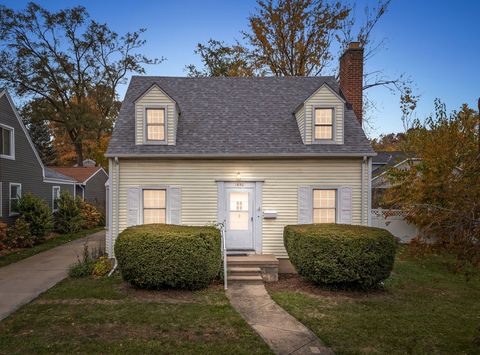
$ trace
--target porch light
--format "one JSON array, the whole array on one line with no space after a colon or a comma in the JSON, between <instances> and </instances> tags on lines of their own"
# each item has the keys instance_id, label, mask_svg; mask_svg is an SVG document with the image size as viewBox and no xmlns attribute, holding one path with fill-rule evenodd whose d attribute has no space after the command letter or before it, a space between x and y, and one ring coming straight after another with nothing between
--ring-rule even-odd
<instances>
[{"instance_id":1,"label":"porch light","mask_svg":"<svg viewBox=\"0 0 480 355\"><path fill-rule=\"evenodd\" d=\"M236 176L236 180L239 181L241 180L241 175L239 171L238 171Z\"/></svg>"}]
</instances>

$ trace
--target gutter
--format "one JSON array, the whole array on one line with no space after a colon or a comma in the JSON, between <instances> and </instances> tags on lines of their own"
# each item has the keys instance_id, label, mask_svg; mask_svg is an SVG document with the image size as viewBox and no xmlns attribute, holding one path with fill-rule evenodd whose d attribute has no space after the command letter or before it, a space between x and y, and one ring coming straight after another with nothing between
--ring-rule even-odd
<instances>
[{"instance_id":1,"label":"gutter","mask_svg":"<svg viewBox=\"0 0 480 355\"><path fill-rule=\"evenodd\" d=\"M370 153L274 153L252 154L241 154L233 153L235 154L225 153L201 154L177 154L167 153L163 154L155 153L135 153L113 154L104 154L108 158L161 158L184 159L229 159L234 158L257 159L286 158L325 158L332 157L336 158L367 157L372 157L378 155L374 152Z\"/></svg>"},{"instance_id":2,"label":"gutter","mask_svg":"<svg viewBox=\"0 0 480 355\"><path fill-rule=\"evenodd\" d=\"M367 156L364 156L362 161L361 164L361 200L360 198L361 204L361 225L364 225L364 217L365 213L364 202L364 180L365 168L365 164L367 160Z\"/></svg>"}]
</instances>

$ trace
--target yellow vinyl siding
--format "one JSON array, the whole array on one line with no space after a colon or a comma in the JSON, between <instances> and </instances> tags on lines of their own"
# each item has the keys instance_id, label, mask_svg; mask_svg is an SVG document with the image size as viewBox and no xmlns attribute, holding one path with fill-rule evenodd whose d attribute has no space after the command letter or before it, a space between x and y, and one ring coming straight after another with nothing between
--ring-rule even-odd
<instances>
[{"instance_id":1,"label":"yellow vinyl siding","mask_svg":"<svg viewBox=\"0 0 480 355\"><path fill-rule=\"evenodd\" d=\"M275 210L279 213L276 219L262 221L262 253L275 253L279 257L287 257L283 244L283 226L297 223L297 201L298 187L307 185L332 186L347 186L352 188L352 223L361 225L361 158L355 159L287 160L165 160L158 159L144 160L120 160L120 191L119 230L123 230L126 226L127 192L129 187L164 185L172 185L181 187L181 223L187 225L203 225L217 221L217 186L216 179L235 179L239 171L243 180L263 180L262 210ZM113 177L111 189L114 194L113 207L113 227L116 220L115 180ZM364 224L366 224L367 188L368 184L365 178L364 183ZM115 174L114 166L110 176Z\"/></svg>"},{"instance_id":2,"label":"yellow vinyl siding","mask_svg":"<svg viewBox=\"0 0 480 355\"><path fill-rule=\"evenodd\" d=\"M314 141L312 134L313 128L314 111L313 110L315 106L326 107L335 107L335 130L334 135L336 144L343 144L344 124L343 125L344 105L341 99L330 90L327 86L323 86L305 102L305 135L304 139L306 144L312 144Z\"/></svg>"},{"instance_id":3,"label":"yellow vinyl siding","mask_svg":"<svg viewBox=\"0 0 480 355\"><path fill-rule=\"evenodd\" d=\"M296 111L295 115L297 123L303 143L305 144L305 109L303 105Z\"/></svg>"},{"instance_id":4,"label":"yellow vinyl siding","mask_svg":"<svg viewBox=\"0 0 480 355\"><path fill-rule=\"evenodd\" d=\"M149 106L161 105L167 108L165 113L166 115L165 119L167 132L167 145L175 145L176 125L176 114L175 103L162 91L156 86L154 86L146 92L142 97L137 100L135 104L136 120L136 145L144 144L144 118L145 108Z\"/></svg>"}]
</instances>

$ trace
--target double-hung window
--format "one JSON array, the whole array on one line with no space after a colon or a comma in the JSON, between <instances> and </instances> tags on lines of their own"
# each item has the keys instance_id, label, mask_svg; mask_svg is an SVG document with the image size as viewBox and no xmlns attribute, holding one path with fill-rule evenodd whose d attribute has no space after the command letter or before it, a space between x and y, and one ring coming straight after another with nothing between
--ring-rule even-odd
<instances>
[{"instance_id":1,"label":"double-hung window","mask_svg":"<svg viewBox=\"0 0 480 355\"><path fill-rule=\"evenodd\" d=\"M145 111L146 119L145 123L146 133L145 139L146 137L147 142L160 142L165 141L165 108L146 108Z\"/></svg>"},{"instance_id":2,"label":"double-hung window","mask_svg":"<svg viewBox=\"0 0 480 355\"><path fill-rule=\"evenodd\" d=\"M13 158L14 134L14 129L3 125L0 125L0 157L6 157Z\"/></svg>"},{"instance_id":3,"label":"double-hung window","mask_svg":"<svg viewBox=\"0 0 480 355\"><path fill-rule=\"evenodd\" d=\"M18 203L22 193L21 188L21 184L17 183L10 183L9 200L9 213L12 217L12 215L17 215L18 213Z\"/></svg>"},{"instance_id":4,"label":"double-hung window","mask_svg":"<svg viewBox=\"0 0 480 355\"><path fill-rule=\"evenodd\" d=\"M337 197L336 189L313 189L313 223L336 223L336 218L337 210L336 212L337 205L336 201Z\"/></svg>"},{"instance_id":5,"label":"double-hung window","mask_svg":"<svg viewBox=\"0 0 480 355\"><path fill-rule=\"evenodd\" d=\"M166 224L166 189L143 189L143 224L159 223Z\"/></svg>"},{"instance_id":6,"label":"double-hung window","mask_svg":"<svg viewBox=\"0 0 480 355\"><path fill-rule=\"evenodd\" d=\"M334 108L315 108L314 113L314 136L315 140L333 140L333 122Z\"/></svg>"},{"instance_id":7,"label":"double-hung window","mask_svg":"<svg viewBox=\"0 0 480 355\"><path fill-rule=\"evenodd\" d=\"M53 212L56 212L58 209L58 200L60 197L60 186L53 186L52 189L52 208Z\"/></svg>"}]
</instances>

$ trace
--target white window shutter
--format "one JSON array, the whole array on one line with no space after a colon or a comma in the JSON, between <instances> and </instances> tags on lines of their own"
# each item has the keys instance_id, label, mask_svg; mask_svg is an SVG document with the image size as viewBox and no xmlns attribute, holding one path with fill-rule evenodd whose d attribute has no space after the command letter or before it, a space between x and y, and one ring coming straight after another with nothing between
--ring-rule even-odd
<instances>
[{"instance_id":1,"label":"white window shutter","mask_svg":"<svg viewBox=\"0 0 480 355\"><path fill-rule=\"evenodd\" d=\"M339 201L339 210L340 214L339 223L344 224L352 224L352 188L348 187L341 187L339 191L340 192Z\"/></svg>"},{"instance_id":2,"label":"white window shutter","mask_svg":"<svg viewBox=\"0 0 480 355\"><path fill-rule=\"evenodd\" d=\"M181 224L181 187L169 187L167 194L167 200L168 198L167 206L169 213L169 219L166 223L173 224L177 224L177 225Z\"/></svg>"},{"instance_id":3,"label":"white window shutter","mask_svg":"<svg viewBox=\"0 0 480 355\"><path fill-rule=\"evenodd\" d=\"M312 223L312 198L313 200L312 192L312 188L308 186L301 186L298 190L298 224L308 224Z\"/></svg>"},{"instance_id":4,"label":"white window shutter","mask_svg":"<svg viewBox=\"0 0 480 355\"><path fill-rule=\"evenodd\" d=\"M140 189L137 187L129 187L127 193L127 227L136 225L140 224L139 211L140 213Z\"/></svg>"}]
</instances>

